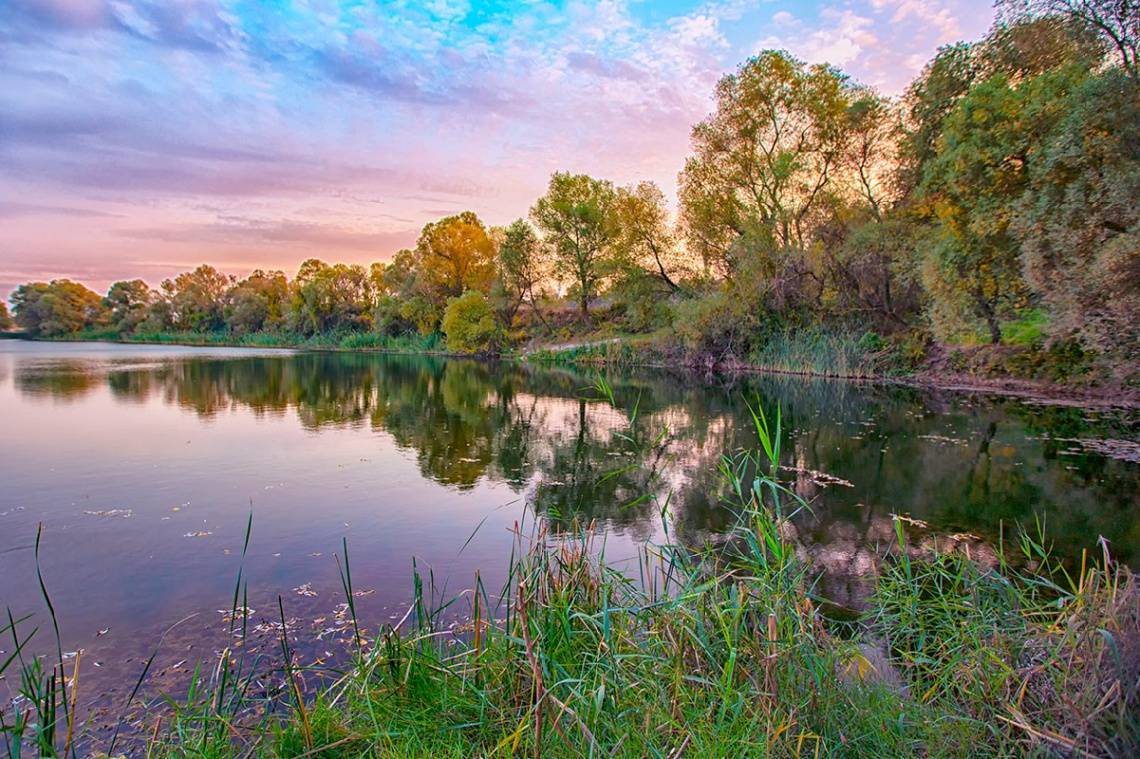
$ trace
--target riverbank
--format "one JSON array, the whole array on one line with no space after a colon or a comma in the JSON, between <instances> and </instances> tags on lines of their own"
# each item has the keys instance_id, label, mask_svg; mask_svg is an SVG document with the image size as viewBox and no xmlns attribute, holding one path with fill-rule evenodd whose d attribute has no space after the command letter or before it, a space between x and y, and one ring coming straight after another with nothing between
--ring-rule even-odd
<instances>
[{"instance_id":1,"label":"riverbank","mask_svg":"<svg viewBox=\"0 0 1140 759\"><path fill-rule=\"evenodd\" d=\"M639 367L661 369L683 369L694 372L752 373L810 377L896 385L937 390L1010 396L1038 403L1084 407L1140 408L1140 387L1082 376L1075 383L1040 377L1009 376L1008 364L1028 363L1023 356L1032 350L1025 346L937 347L921 358L900 363L894 355L886 363L872 355L863 361L848 344L838 340L822 341L820 345L789 350L785 345L771 353L784 353L780 360L744 360L730 356L717 358L704 353L680 350L657 336L624 336L530 345L495 356L502 359L596 367ZM369 333L303 336L276 334L231 335L210 333L176 333L113 338L104 334L78 334L61 339L131 344L274 348L321 351L368 352L464 358L472 357L447 351L438 336L386 336ZM8 339L27 339L17 333L0 333ZM1031 354L1029 360L1040 362L1038 354Z\"/></svg>"},{"instance_id":2,"label":"riverbank","mask_svg":"<svg viewBox=\"0 0 1140 759\"><path fill-rule=\"evenodd\" d=\"M980 569L963 554L947 553L912 561L902 547L880 577L870 606L855 629L830 623L818 613L793 547L779 537L780 523L767 514L749 513L728 555L695 557L668 549L645 554L638 579L601 561L589 530L559 537L541 531L520 541L508 585L500 596L477 584L469 594L443 602L423 577L410 618L360 648L354 664L338 682L308 702L285 687L272 708L281 718L243 720L241 714L209 708L216 694L207 692L154 733L147 748L150 756L385 757L441 756L788 757L1133 756L1138 748L1137 640L1140 600L1133 576L1107 558L1089 564L1069 583L1048 565L1030 575ZM463 603L464 624L446 623L451 602ZM284 683L300 676L285 668Z\"/></svg>"},{"instance_id":3,"label":"riverbank","mask_svg":"<svg viewBox=\"0 0 1140 759\"><path fill-rule=\"evenodd\" d=\"M1028 346L934 347L921 357L901 363L896 356L859 358L848 342L823 340L819 346L781 346L769 353L782 355L782 360L752 361L730 356L718 358L704 353L681 350L658 337L634 338L609 338L536 347L524 354L526 360L599 367L608 366L684 369L696 372L756 373L836 379L959 392L992 394L1015 397L1038 403L1092 407L1140 408L1140 388L1120 382L1101 382L1084 375L1069 383L1053 378L1008 376L1008 364L1041 362L1039 352Z\"/></svg>"}]
</instances>

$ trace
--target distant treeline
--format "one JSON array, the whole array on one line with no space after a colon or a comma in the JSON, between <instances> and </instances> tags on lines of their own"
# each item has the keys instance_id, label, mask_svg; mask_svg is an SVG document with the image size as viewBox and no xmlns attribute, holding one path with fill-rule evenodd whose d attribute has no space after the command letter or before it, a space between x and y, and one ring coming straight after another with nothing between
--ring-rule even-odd
<instances>
[{"instance_id":1,"label":"distant treeline","mask_svg":"<svg viewBox=\"0 0 1140 759\"><path fill-rule=\"evenodd\" d=\"M595 328L654 333L691 354L746 360L788 331L846 334L920 355L929 342L1059 344L1134 378L1140 359L1140 21L1130 4L1099 0L1001 0L996 25L982 41L945 46L899 99L887 99L828 65L806 65L784 52L764 51L718 82L715 113L692 128L692 151L680 173L678 214L672 219L661 190L650 181L623 187L585 175L555 173L526 218L497 229L468 211L425 225L416 247L369 267L306 260L291 280L281 271L256 271L241 280L204 265L151 288L141 280L116 282L103 297L68 279L24 284L11 297L16 324L34 336L64 336L86 331L114 335L180 333L442 335L449 349L462 352L496 350L533 337Z\"/></svg>"}]
</instances>

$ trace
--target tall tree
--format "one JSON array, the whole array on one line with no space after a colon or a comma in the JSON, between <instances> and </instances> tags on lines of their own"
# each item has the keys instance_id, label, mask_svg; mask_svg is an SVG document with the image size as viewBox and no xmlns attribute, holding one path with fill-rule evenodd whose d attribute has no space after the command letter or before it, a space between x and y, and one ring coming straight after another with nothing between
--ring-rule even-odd
<instances>
[{"instance_id":1,"label":"tall tree","mask_svg":"<svg viewBox=\"0 0 1140 759\"><path fill-rule=\"evenodd\" d=\"M295 279L291 313L294 328L310 334L346 330L368 329L371 325L372 291L368 273L363 266L340 264L329 265L317 259L307 259L301 266Z\"/></svg>"},{"instance_id":2,"label":"tall tree","mask_svg":"<svg viewBox=\"0 0 1140 759\"><path fill-rule=\"evenodd\" d=\"M122 335L131 335L145 321L152 294L148 285L141 279L126 281L119 281L112 284L104 301L104 306L109 309L111 326Z\"/></svg>"},{"instance_id":3,"label":"tall tree","mask_svg":"<svg viewBox=\"0 0 1140 759\"><path fill-rule=\"evenodd\" d=\"M555 172L551 177L546 194L531 208L530 216L552 247L555 273L570 279L576 288L581 318L589 319L589 303L596 294L599 283L607 272L609 248L614 236L614 226L612 217L615 194L612 183L582 174L574 175L567 172Z\"/></svg>"},{"instance_id":4,"label":"tall tree","mask_svg":"<svg viewBox=\"0 0 1140 759\"><path fill-rule=\"evenodd\" d=\"M224 311L227 328L238 334L254 333L278 328L284 325L289 303L289 283L283 271L265 271L258 269L230 289Z\"/></svg>"},{"instance_id":5,"label":"tall tree","mask_svg":"<svg viewBox=\"0 0 1140 759\"><path fill-rule=\"evenodd\" d=\"M719 81L716 90L716 113L692 128L693 156L688 159L679 178L680 222L689 243L730 277L744 264L739 258L743 251L804 249L821 217L829 185L834 180L846 135L844 120L847 108L860 90L836 69L824 65L809 66L781 51L765 51Z\"/></svg>"},{"instance_id":6,"label":"tall tree","mask_svg":"<svg viewBox=\"0 0 1140 759\"><path fill-rule=\"evenodd\" d=\"M441 304L445 304L448 299L458 297L471 289L487 293L494 278L495 247L486 227L476 214L468 211L425 225L416 246L421 275L426 291Z\"/></svg>"},{"instance_id":7,"label":"tall tree","mask_svg":"<svg viewBox=\"0 0 1140 759\"><path fill-rule=\"evenodd\" d=\"M546 275L547 261L546 251L532 226L523 219L517 219L504 229L498 250L499 276L501 283L511 302L506 319L508 323L522 304L528 301L535 313L542 317L537 305L537 291Z\"/></svg>"},{"instance_id":8,"label":"tall tree","mask_svg":"<svg viewBox=\"0 0 1140 759\"><path fill-rule=\"evenodd\" d=\"M66 279L57 279L49 283L35 282L19 286L12 296L16 324L33 336L56 337L71 335L89 328L106 325L108 314L101 296L80 284Z\"/></svg>"},{"instance_id":9,"label":"tall tree","mask_svg":"<svg viewBox=\"0 0 1140 759\"><path fill-rule=\"evenodd\" d=\"M679 290L677 280L687 273L671 230L664 194L654 182L645 181L637 184L617 189L614 204L614 222L616 226L614 246L617 256L625 265L640 267L659 279L673 292Z\"/></svg>"},{"instance_id":10,"label":"tall tree","mask_svg":"<svg viewBox=\"0 0 1140 759\"><path fill-rule=\"evenodd\" d=\"M923 279L933 299L936 324L947 337L981 318L994 344L1002 339L1000 323L1028 294L1021 275L1018 240L1009 227L1009 208L1023 190L1028 146L1021 99L1003 75L979 84L962 100L945 125L943 149L927 168L923 187L926 206L936 230L924 243Z\"/></svg>"},{"instance_id":11,"label":"tall tree","mask_svg":"<svg viewBox=\"0 0 1140 759\"><path fill-rule=\"evenodd\" d=\"M174 327L178 329L203 332L218 330L224 327L224 299L234 279L208 264L202 264L190 272L181 273L173 279L162 282L162 290L169 299Z\"/></svg>"},{"instance_id":12,"label":"tall tree","mask_svg":"<svg viewBox=\"0 0 1140 759\"><path fill-rule=\"evenodd\" d=\"M1087 347L1110 354L1135 366L1140 365L1140 136L1140 85L1118 69L1101 73L1044 105L1057 108L1064 115L1043 143L1029 169L1027 189L1016 207L1015 225L1023 240L1022 262L1028 282L1041 296L1052 316L1052 330L1057 337L1076 335Z\"/></svg>"},{"instance_id":13,"label":"tall tree","mask_svg":"<svg viewBox=\"0 0 1140 759\"><path fill-rule=\"evenodd\" d=\"M1013 25L1034 18L1052 17L1071 20L1081 23L1104 40L1125 72L1134 81L1140 79L1140 2L1136 0L998 0L999 17Z\"/></svg>"},{"instance_id":14,"label":"tall tree","mask_svg":"<svg viewBox=\"0 0 1140 759\"><path fill-rule=\"evenodd\" d=\"M1000 27L973 48L975 79L967 92L955 101L939 125L940 132L927 159L918 165L922 178L918 197L934 231L920 245L924 283L930 296L935 325L946 337L981 322L995 344L1002 339L1001 321L1028 305L1030 292L1023 275L1021 235L1014 224L1018 205L1027 189L1029 167L1038 159L1060 117L1067 94L1089 77L1099 55L1079 29L1044 17L1009 28Z\"/></svg>"},{"instance_id":15,"label":"tall tree","mask_svg":"<svg viewBox=\"0 0 1140 759\"><path fill-rule=\"evenodd\" d=\"M7 331L12 329L14 325L14 322L10 314L6 303L0 300L0 331Z\"/></svg>"},{"instance_id":16,"label":"tall tree","mask_svg":"<svg viewBox=\"0 0 1140 759\"><path fill-rule=\"evenodd\" d=\"M904 115L904 134L902 139L899 170L900 182L905 193L914 192L921 182L923 169L936 156L944 122L960 100L970 89L979 74L979 66L972 46L966 42L940 48L935 57L909 86L902 99Z\"/></svg>"}]
</instances>

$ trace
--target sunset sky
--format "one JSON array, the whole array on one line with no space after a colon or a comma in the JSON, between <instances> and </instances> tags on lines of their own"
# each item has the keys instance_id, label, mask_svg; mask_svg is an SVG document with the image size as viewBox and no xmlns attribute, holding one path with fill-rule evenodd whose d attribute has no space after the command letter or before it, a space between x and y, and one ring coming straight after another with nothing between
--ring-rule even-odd
<instances>
[{"instance_id":1,"label":"sunset sky","mask_svg":"<svg viewBox=\"0 0 1140 759\"><path fill-rule=\"evenodd\" d=\"M103 293L111 281L139 276L151 283L204 262L242 276L254 267L281 268L291 275L304 258L363 263L381 260L414 241L423 223L471 209L492 225L523 217L555 169L589 173L622 184L652 178L670 195L687 152L690 126L708 113L716 79L762 48L783 48L810 62L829 62L887 94L898 94L941 44L983 36L994 15L988 0L715 1L449 2L230 2L226 0L4 0L0 22L0 298L21 282L69 276Z\"/></svg>"}]
</instances>

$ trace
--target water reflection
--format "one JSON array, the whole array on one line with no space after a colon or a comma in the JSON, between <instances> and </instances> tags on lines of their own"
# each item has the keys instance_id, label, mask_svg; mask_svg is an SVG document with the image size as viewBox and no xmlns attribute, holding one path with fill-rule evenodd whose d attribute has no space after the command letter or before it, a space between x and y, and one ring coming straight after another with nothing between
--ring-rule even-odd
<instances>
[{"instance_id":1,"label":"water reflection","mask_svg":"<svg viewBox=\"0 0 1140 759\"><path fill-rule=\"evenodd\" d=\"M1140 510L1136 509L1140 465L1081 450L1056 438L1137 438L1137 415L1121 411L1094 413L1079 408L1031 405L1012 400L792 378L693 376L664 372L612 372L605 375L617 402L613 407L592 389L598 376L586 372L430 357L307 353L230 359L181 357L159 361L102 362L79 359L16 363L13 384L23 396L74 402L105 388L117 402L139 404L159 401L206 419L241 408L258 417L293 415L304 428L318 434L326 428L366 428L388 434L396 446L412 455L423 477L463 492L482 482L505 483L559 525L594 520L637 537L656 531L665 504L680 539L695 544L726 528L734 517L722 502L716 468L722 453L757 444L744 400L783 412L789 482L812 505L797 525L807 543L837 548L819 553L822 564L863 566L891 513L909 514L943 530L996 538L1002 526L1043 518L1060 552L1074 556L1104 534L1122 560L1132 561L1140 544ZM823 481L811 473L820 471L852 485Z\"/></svg>"}]
</instances>

